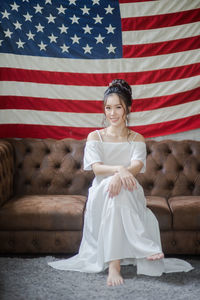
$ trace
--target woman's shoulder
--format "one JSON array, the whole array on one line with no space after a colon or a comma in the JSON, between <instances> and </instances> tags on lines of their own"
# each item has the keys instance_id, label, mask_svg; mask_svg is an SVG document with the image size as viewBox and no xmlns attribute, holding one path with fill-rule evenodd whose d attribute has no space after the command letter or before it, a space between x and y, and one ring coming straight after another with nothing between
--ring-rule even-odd
<instances>
[{"instance_id":1,"label":"woman's shoulder","mask_svg":"<svg viewBox=\"0 0 200 300\"><path fill-rule=\"evenodd\" d=\"M132 141L141 142L145 142L145 139L141 134L131 130L130 131L129 139Z\"/></svg>"},{"instance_id":2,"label":"woman's shoulder","mask_svg":"<svg viewBox=\"0 0 200 300\"><path fill-rule=\"evenodd\" d=\"M87 137L87 141L99 141L99 136L97 131L96 130L91 132L90 132Z\"/></svg>"}]
</instances>

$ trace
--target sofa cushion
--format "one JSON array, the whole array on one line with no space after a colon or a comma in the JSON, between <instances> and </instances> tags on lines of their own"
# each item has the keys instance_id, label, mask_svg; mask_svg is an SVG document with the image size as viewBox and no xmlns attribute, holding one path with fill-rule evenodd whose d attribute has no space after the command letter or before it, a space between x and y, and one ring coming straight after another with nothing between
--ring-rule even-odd
<instances>
[{"instance_id":1,"label":"sofa cushion","mask_svg":"<svg viewBox=\"0 0 200 300\"><path fill-rule=\"evenodd\" d=\"M159 226L161 230L168 230L172 229L172 215L168 205L167 201L164 197L152 196L148 196L146 197L147 201L147 207L150 208L156 217L159 223Z\"/></svg>"},{"instance_id":2,"label":"sofa cushion","mask_svg":"<svg viewBox=\"0 0 200 300\"><path fill-rule=\"evenodd\" d=\"M15 197L10 200L4 204L1 208L0 213L0 230L62 230L77 231L82 230L83 222L83 213L86 200L86 196L76 195L26 195L19 197Z\"/></svg>"},{"instance_id":3,"label":"sofa cushion","mask_svg":"<svg viewBox=\"0 0 200 300\"><path fill-rule=\"evenodd\" d=\"M176 230L200 230L200 196L176 196L178 197L173 197L168 200L169 204L170 207L173 214L173 229Z\"/></svg>"}]
</instances>

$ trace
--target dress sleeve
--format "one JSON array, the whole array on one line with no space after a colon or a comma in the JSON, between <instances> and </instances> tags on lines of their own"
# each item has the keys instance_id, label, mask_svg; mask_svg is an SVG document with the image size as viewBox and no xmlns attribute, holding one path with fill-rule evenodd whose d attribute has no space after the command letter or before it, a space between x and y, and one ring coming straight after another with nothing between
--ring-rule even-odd
<instances>
[{"instance_id":1,"label":"dress sleeve","mask_svg":"<svg viewBox=\"0 0 200 300\"><path fill-rule=\"evenodd\" d=\"M102 157L102 150L101 143L97 141L87 141L85 146L84 153L84 160L83 158L84 166L84 170L92 170L91 164L98 162L103 162Z\"/></svg>"},{"instance_id":2,"label":"dress sleeve","mask_svg":"<svg viewBox=\"0 0 200 300\"><path fill-rule=\"evenodd\" d=\"M131 161L134 160L138 160L142 162L143 164L143 166L140 172L140 173L144 173L146 169L146 154L147 156L146 148L146 144L143 142L136 142L133 151L131 159Z\"/></svg>"}]
</instances>

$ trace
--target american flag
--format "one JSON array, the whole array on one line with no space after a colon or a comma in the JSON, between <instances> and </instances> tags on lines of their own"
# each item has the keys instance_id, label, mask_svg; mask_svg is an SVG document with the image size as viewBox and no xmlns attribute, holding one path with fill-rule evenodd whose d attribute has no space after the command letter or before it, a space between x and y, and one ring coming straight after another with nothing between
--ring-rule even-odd
<instances>
[{"instance_id":1,"label":"american flag","mask_svg":"<svg viewBox=\"0 0 200 300\"><path fill-rule=\"evenodd\" d=\"M159 1L103 0L1 0L0 9L0 137L13 137L54 138L59 139L69 137L79 139L86 138L87 134L97 128L102 128L103 112L102 100L104 91L110 82L116 78L124 78L133 88L133 104L129 122L130 128L148 137L160 136L200 128L200 0L163 0Z\"/></svg>"}]
</instances>

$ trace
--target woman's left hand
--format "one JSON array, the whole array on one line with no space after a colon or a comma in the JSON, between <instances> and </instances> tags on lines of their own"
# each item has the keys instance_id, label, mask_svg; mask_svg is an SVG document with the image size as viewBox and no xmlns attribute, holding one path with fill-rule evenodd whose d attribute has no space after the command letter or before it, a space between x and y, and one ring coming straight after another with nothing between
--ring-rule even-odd
<instances>
[{"instance_id":1,"label":"woman's left hand","mask_svg":"<svg viewBox=\"0 0 200 300\"><path fill-rule=\"evenodd\" d=\"M137 189L136 180L132 173L129 171L124 167L120 167L119 171L118 172L122 182L122 184L124 188L129 190L130 191L134 190L136 187Z\"/></svg>"}]
</instances>

